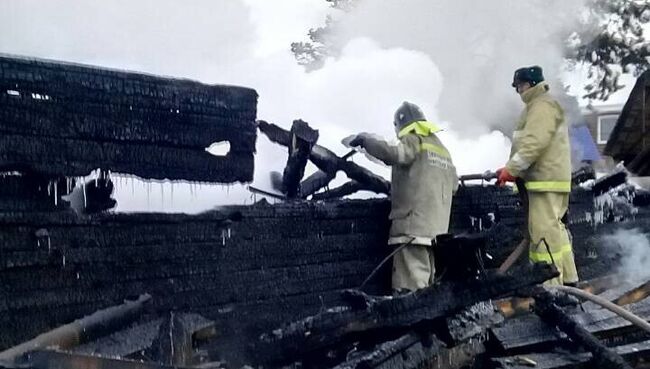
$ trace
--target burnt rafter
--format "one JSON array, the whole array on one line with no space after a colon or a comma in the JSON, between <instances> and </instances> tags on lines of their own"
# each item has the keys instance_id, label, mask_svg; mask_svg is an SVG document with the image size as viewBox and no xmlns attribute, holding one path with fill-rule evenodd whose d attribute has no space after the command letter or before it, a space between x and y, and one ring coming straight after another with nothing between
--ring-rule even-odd
<instances>
[{"instance_id":1,"label":"burnt rafter","mask_svg":"<svg viewBox=\"0 0 650 369\"><path fill-rule=\"evenodd\" d=\"M251 181L253 176L256 130L255 126L257 94L254 90L237 86L207 85L196 82L66 63L4 56L0 56L0 170L15 170L36 172L49 177L67 177L84 176L98 168L114 172L133 174L148 179L170 179L226 183ZM217 142L228 142L231 150L224 156L211 155L206 148Z\"/></svg>"},{"instance_id":2,"label":"burnt rafter","mask_svg":"<svg viewBox=\"0 0 650 369\"><path fill-rule=\"evenodd\" d=\"M309 160L324 173L319 175L318 180L314 180L305 188L309 191L315 191L314 186L315 183L326 184L334 177L338 171L344 172L350 179L359 183L361 189L386 194L390 194L390 182L351 161L346 160L346 157L340 157L325 147L315 144L312 148L309 156ZM258 129L268 137L273 142L288 147L291 145L291 136L290 132L274 124L263 121L257 121ZM315 179L313 176L307 179Z\"/></svg>"}]
</instances>

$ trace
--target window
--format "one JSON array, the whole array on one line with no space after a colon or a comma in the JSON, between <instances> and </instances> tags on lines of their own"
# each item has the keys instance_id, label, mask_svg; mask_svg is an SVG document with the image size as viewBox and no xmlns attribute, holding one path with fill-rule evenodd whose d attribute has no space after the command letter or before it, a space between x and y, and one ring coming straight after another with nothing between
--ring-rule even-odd
<instances>
[{"instance_id":1,"label":"window","mask_svg":"<svg viewBox=\"0 0 650 369\"><path fill-rule=\"evenodd\" d=\"M618 115L604 115L598 117L597 134L597 138L598 144L606 144L615 126L618 119Z\"/></svg>"}]
</instances>

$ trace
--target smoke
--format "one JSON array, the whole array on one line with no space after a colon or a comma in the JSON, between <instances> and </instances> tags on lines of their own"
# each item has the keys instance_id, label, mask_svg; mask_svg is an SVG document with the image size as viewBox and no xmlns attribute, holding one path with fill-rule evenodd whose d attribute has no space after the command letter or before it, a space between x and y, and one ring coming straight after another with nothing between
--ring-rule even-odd
<instances>
[{"instance_id":1,"label":"smoke","mask_svg":"<svg viewBox=\"0 0 650 369\"><path fill-rule=\"evenodd\" d=\"M323 21L328 11L326 2L246 0L221 1L195 0L180 2L169 0L108 0L100 2L77 0L5 0L0 3L0 52L56 59L193 79L208 83L235 84L254 88L259 92L258 117L289 128L294 119L302 118L320 131L319 143L342 155L348 150L340 143L341 138L365 130L393 139L392 114L404 100L419 104L429 119L442 124L447 129L439 135L449 149L459 173L480 172L504 165L508 155L509 141L502 133L491 131L496 127L511 127L523 105L509 85L513 70L522 65L539 64L545 67L546 75L552 77L561 69L564 28L572 22L581 1L423 1L362 1L356 9L343 17L335 37L340 54L325 61L324 68L308 73L297 64L289 48L291 41L303 39L308 29ZM243 185L198 187L187 183L150 184L131 179L116 182L116 195L120 211L171 211L198 212L220 204L249 202L254 199ZM283 170L287 151L259 135L254 186L269 190L269 172ZM389 169L356 157L359 162L386 177ZM310 164L307 174L315 169Z\"/></svg>"},{"instance_id":2,"label":"smoke","mask_svg":"<svg viewBox=\"0 0 650 369\"><path fill-rule=\"evenodd\" d=\"M452 122L455 131L465 134L482 134L496 128L509 132L522 106L518 96L510 85L514 69L524 66L537 65L543 66L546 78L552 85L552 91L559 96L565 95L561 79L565 64L564 57L569 36L583 24L585 12L584 1L546 0L497 0L493 1L471 0L466 1L444 0L437 1L421 0L402 1L392 0L362 0L353 12L340 20L334 39L341 44L352 38L362 36L372 38L385 47L400 47L425 52L441 70L445 82L439 105L442 119ZM568 107L570 113L575 113L577 104Z\"/></svg>"},{"instance_id":3,"label":"smoke","mask_svg":"<svg viewBox=\"0 0 650 369\"><path fill-rule=\"evenodd\" d=\"M603 241L608 244L621 250L621 255L620 264L618 268L618 273L624 275L627 280L634 281L645 281L650 279L650 241L649 236L638 229L619 229L614 234L603 237Z\"/></svg>"}]
</instances>

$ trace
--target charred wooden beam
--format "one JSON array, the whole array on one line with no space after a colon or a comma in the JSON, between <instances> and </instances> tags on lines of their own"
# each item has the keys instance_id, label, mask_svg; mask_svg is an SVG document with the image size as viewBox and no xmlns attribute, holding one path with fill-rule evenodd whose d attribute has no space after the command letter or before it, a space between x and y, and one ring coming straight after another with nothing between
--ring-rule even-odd
<instances>
[{"instance_id":1,"label":"charred wooden beam","mask_svg":"<svg viewBox=\"0 0 650 369\"><path fill-rule=\"evenodd\" d=\"M158 334L155 340L152 348L154 354L152 359L162 364L172 366L179 366L191 364L192 354L192 333L180 316L170 311L163 319L159 327Z\"/></svg>"},{"instance_id":2,"label":"charred wooden beam","mask_svg":"<svg viewBox=\"0 0 650 369\"><path fill-rule=\"evenodd\" d=\"M313 129L305 122L301 120L295 120L292 125L290 133L289 157L283 173L282 183L283 191L289 198L296 198L300 193L300 182L304 174L305 167L312 149L316 142L319 135L318 131Z\"/></svg>"},{"instance_id":3,"label":"charred wooden beam","mask_svg":"<svg viewBox=\"0 0 650 369\"><path fill-rule=\"evenodd\" d=\"M56 368L75 369L101 368L122 369L187 369L190 367L172 366L162 365L155 363L97 356L83 355L57 351L35 351L30 354L25 362L29 368L38 369L52 369Z\"/></svg>"},{"instance_id":4,"label":"charred wooden beam","mask_svg":"<svg viewBox=\"0 0 650 369\"><path fill-rule=\"evenodd\" d=\"M114 172L133 174L146 179L173 179L224 183L252 181L256 133L255 119L256 115L257 93L251 89L232 86L207 85L196 82L52 61L0 56L0 170L36 171L51 178L85 176L99 167ZM213 156L205 150L216 142L228 142L231 150L224 156Z\"/></svg>"},{"instance_id":5,"label":"charred wooden beam","mask_svg":"<svg viewBox=\"0 0 650 369\"><path fill-rule=\"evenodd\" d=\"M546 264L536 264L530 269L518 271L517 276L491 274L482 279L465 282L455 281L445 282L399 297L368 297L365 309L336 308L291 324L284 328L276 330L269 334L263 335L255 350L261 362L270 362L292 360L344 341L352 335L362 332L369 332L384 329L397 329L411 327L419 323L449 315L477 302L505 296L513 293L519 289L541 283L558 275L554 266ZM358 300L362 293L356 293L352 295Z\"/></svg>"},{"instance_id":6,"label":"charred wooden beam","mask_svg":"<svg viewBox=\"0 0 650 369\"><path fill-rule=\"evenodd\" d=\"M396 339L379 344L371 351L358 354L333 368L338 369L392 369L396 368L407 369L430 368L443 368L454 369L464 367L473 360L475 356L486 351L482 340L478 339L451 347L447 346L432 333L423 333L411 332Z\"/></svg>"},{"instance_id":7,"label":"charred wooden beam","mask_svg":"<svg viewBox=\"0 0 650 369\"><path fill-rule=\"evenodd\" d=\"M301 197L306 198L314 194L321 189L327 187L330 182L335 178L336 172L329 173L319 169L319 170L303 180L300 186L301 188ZM358 152L356 150L352 150L345 155L340 159L346 160Z\"/></svg>"},{"instance_id":8,"label":"charred wooden beam","mask_svg":"<svg viewBox=\"0 0 650 369\"><path fill-rule=\"evenodd\" d=\"M466 308L457 314L446 318L446 325L448 330L448 334L455 344L459 344L484 335L491 326L498 324L504 321L504 317L500 314L493 303L489 301L482 301Z\"/></svg>"},{"instance_id":9,"label":"charred wooden beam","mask_svg":"<svg viewBox=\"0 0 650 369\"><path fill-rule=\"evenodd\" d=\"M528 315L508 320L508 324L491 329L496 345L500 351L509 355L522 353L534 350L542 350L557 346L559 341L564 338L564 334L549 326L534 315ZM581 322L586 330L602 339L609 339L631 334L638 330L628 321L607 310L601 309L585 312L581 312L570 314L573 319ZM650 300L643 301L627 306L631 312L645 319L650 321Z\"/></svg>"},{"instance_id":10,"label":"charred wooden beam","mask_svg":"<svg viewBox=\"0 0 650 369\"><path fill-rule=\"evenodd\" d=\"M490 359L491 367L498 369L529 369L533 367L537 369L589 369L593 368L592 362L593 358L592 354L588 352L551 352L547 353L531 353L523 355L500 357ZM641 342L612 347L611 349L627 361L633 363L641 361L650 355L650 340Z\"/></svg>"},{"instance_id":11,"label":"charred wooden beam","mask_svg":"<svg viewBox=\"0 0 650 369\"><path fill-rule=\"evenodd\" d=\"M187 332L193 342L204 341L215 336L216 330L214 321L207 319L200 315L191 313L177 313L172 316L177 326L170 327L169 323L163 329L163 322L171 320L170 316L135 325L115 332L69 350L74 354L91 355L98 355L107 357L158 358L162 355L166 355L170 353L165 347L175 347L176 341L172 344L167 337L163 337L162 332L175 334L180 326ZM179 355L176 348L173 356ZM146 353L140 356L142 352Z\"/></svg>"},{"instance_id":12,"label":"charred wooden beam","mask_svg":"<svg viewBox=\"0 0 650 369\"><path fill-rule=\"evenodd\" d=\"M594 168L590 165L586 165L581 167L572 173L572 186L576 186L582 183L596 178Z\"/></svg>"},{"instance_id":13,"label":"charred wooden beam","mask_svg":"<svg viewBox=\"0 0 650 369\"><path fill-rule=\"evenodd\" d=\"M572 341L581 346L591 353L593 357L592 364L595 368L608 369L631 369L631 366L618 354L603 344L579 323L563 311L555 302L555 298L549 291L541 290L534 295L535 299L535 313L540 316L542 320L548 324L556 327L566 334Z\"/></svg>"},{"instance_id":14,"label":"charred wooden beam","mask_svg":"<svg viewBox=\"0 0 650 369\"><path fill-rule=\"evenodd\" d=\"M49 332L42 334L31 340L11 348L0 353L0 361L11 361L28 352L51 346L56 346L63 349L73 347L81 343L118 329L132 322L139 317L145 308L145 304L151 300L151 296L147 294L143 294L136 301L128 301L121 305L112 307L98 311L91 315L55 329Z\"/></svg>"},{"instance_id":15,"label":"charred wooden beam","mask_svg":"<svg viewBox=\"0 0 650 369\"><path fill-rule=\"evenodd\" d=\"M339 198L349 195L364 189L362 185L355 181L350 181L338 187L318 193L313 194L312 197L313 200L325 200Z\"/></svg>"},{"instance_id":16,"label":"charred wooden beam","mask_svg":"<svg viewBox=\"0 0 650 369\"><path fill-rule=\"evenodd\" d=\"M314 173L301 182L300 187L301 189L300 194L302 198L306 198L313 195L321 189L326 187L335 177L335 173L327 173L319 169L319 170Z\"/></svg>"},{"instance_id":17,"label":"charred wooden beam","mask_svg":"<svg viewBox=\"0 0 650 369\"><path fill-rule=\"evenodd\" d=\"M319 169L328 174L334 176L339 170L344 172L351 180L354 180L363 185L365 189L378 193L382 193L386 194L390 193L390 183L379 176L353 162L341 158L331 151L319 145L314 145L310 154L309 158ZM287 147L291 146L291 137L289 132L274 124L263 121L258 121L258 129L268 137L271 141Z\"/></svg>"},{"instance_id":18,"label":"charred wooden beam","mask_svg":"<svg viewBox=\"0 0 650 369\"><path fill-rule=\"evenodd\" d=\"M640 301L644 299L650 295L650 281L644 283L616 298L613 302L620 306L631 304Z\"/></svg>"},{"instance_id":19,"label":"charred wooden beam","mask_svg":"<svg viewBox=\"0 0 650 369\"><path fill-rule=\"evenodd\" d=\"M619 170L596 180L592 188L593 195L597 196L601 195L618 186L626 183L627 179L627 172L623 170Z\"/></svg>"}]
</instances>

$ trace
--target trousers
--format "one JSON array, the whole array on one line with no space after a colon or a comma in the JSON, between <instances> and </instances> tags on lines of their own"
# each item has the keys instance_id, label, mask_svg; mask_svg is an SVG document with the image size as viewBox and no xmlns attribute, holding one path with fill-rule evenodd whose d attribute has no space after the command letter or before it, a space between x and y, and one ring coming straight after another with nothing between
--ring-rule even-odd
<instances>
[{"instance_id":1,"label":"trousers","mask_svg":"<svg viewBox=\"0 0 650 369\"><path fill-rule=\"evenodd\" d=\"M435 269L433 249L430 245L421 245L411 244L405 246L393 256L392 283L392 287L394 291L401 291L405 290L414 291L428 286L433 282L435 274ZM390 245L394 247L402 247L403 245Z\"/></svg>"},{"instance_id":2,"label":"trousers","mask_svg":"<svg viewBox=\"0 0 650 369\"><path fill-rule=\"evenodd\" d=\"M553 192L536 192L528 191L529 203L528 228L530 239L529 258L530 262L539 262L554 263L560 273L560 276L544 284L551 285L575 283L579 280L569 233L561 219L567 211L569 202L569 193Z\"/></svg>"}]
</instances>

